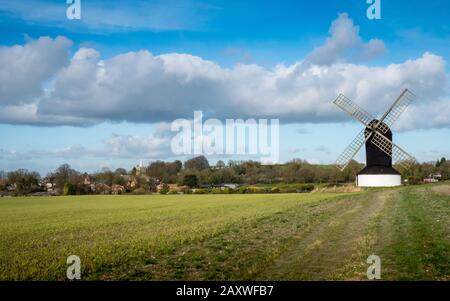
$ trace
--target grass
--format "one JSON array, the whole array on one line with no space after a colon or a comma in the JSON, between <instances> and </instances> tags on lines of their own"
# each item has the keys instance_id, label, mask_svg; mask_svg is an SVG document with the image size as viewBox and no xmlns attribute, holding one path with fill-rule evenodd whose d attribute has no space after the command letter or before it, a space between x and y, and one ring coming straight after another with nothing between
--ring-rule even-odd
<instances>
[{"instance_id":1,"label":"grass","mask_svg":"<svg viewBox=\"0 0 450 301\"><path fill-rule=\"evenodd\" d=\"M0 280L64 280L66 276L66 258L73 254L80 256L82 265L83 280L160 279L226 280L273 279L288 280L307 279L365 279L367 257L374 253L382 258L382 279L427 279L450 280L449 253L450 231L449 210L450 192L432 185L385 190L380 188L362 193L258 194L246 195L189 195L101 196L10 198L0 199Z\"/></svg>"}]
</instances>

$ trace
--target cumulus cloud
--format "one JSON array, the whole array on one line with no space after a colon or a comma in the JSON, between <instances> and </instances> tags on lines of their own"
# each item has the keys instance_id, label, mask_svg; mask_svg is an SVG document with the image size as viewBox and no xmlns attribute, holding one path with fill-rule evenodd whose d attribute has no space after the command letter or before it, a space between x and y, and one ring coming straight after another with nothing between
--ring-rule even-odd
<instances>
[{"instance_id":1,"label":"cumulus cloud","mask_svg":"<svg viewBox=\"0 0 450 301\"><path fill-rule=\"evenodd\" d=\"M331 25L330 36L322 47L316 48L306 59L291 65L279 65L269 69L253 64L239 64L231 68L224 68L213 62L192 55L174 53L155 55L147 51L128 52L103 60L99 52L91 48L80 48L67 63L63 59L58 67L41 67L45 70L55 70L51 89L41 93L37 98L38 89L33 90L35 100L31 103L27 93L14 96L7 86L3 86L6 92L0 92L1 105L0 122L14 123L87 125L107 121L150 122L148 123L169 122L178 118L193 118L193 110L203 110L205 118L279 118L281 122L330 122L349 121L348 117L331 103L339 93L343 93L373 113L382 113L394 100L404 88L409 88L418 96L416 104L398 124L403 129L422 127L441 127L450 126L448 98L448 81L443 58L431 53L425 53L420 57L397 64L382 66L368 66L345 61L347 50L357 51L358 55L372 55L380 52L384 46L381 41L374 40L364 43L359 36L358 29L344 13ZM131 137L112 137L107 141L114 152L133 154L133 144L136 148L153 149L150 141L138 142ZM409 116L416 110L430 118L425 122ZM61 46L54 56L63 56L68 50ZM120 147L121 143L129 144L130 148L125 150ZM48 58L40 61L37 68L47 63ZM3 51L12 51L10 46ZM41 78L48 78L48 72ZM20 82L19 78L10 80ZM56 44L57 40L48 40ZM12 65L5 68L14 69Z\"/></svg>"},{"instance_id":2,"label":"cumulus cloud","mask_svg":"<svg viewBox=\"0 0 450 301\"><path fill-rule=\"evenodd\" d=\"M325 122L347 120L347 117L334 107L332 101L339 93L343 93L374 113L384 111L400 93L403 88L410 88L418 95L419 101L429 103L445 95L445 62L441 57L428 53L417 59L398 64L392 64L385 67L369 67L364 65L346 64L334 64L330 66L307 65L300 63L289 66L280 65L271 70L255 65L239 65L231 69L225 69L212 62L193 56L182 54L170 54L155 56L146 51L129 53L103 61L99 59L98 53L91 49L81 49L73 58L70 65L61 72L55 82L55 90L39 102L37 114L90 121L95 120L123 120L133 122L156 122L173 120L180 117L191 118L194 110L203 110L207 117L230 118L280 118L282 122Z\"/></svg>"},{"instance_id":3,"label":"cumulus cloud","mask_svg":"<svg viewBox=\"0 0 450 301\"><path fill-rule=\"evenodd\" d=\"M328 37L324 45L321 46L314 49L308 58L312 63L320 65L330 65L336 62L348 59L358 60L364 58L373 58L385 52L385 47L383 41L376 39L372 39L365 44L359 34L359 26L355 26L353 22L346 13L342 13L332 24L329 30L330 37Z\"/></svg>"},{"instance_id":4,"label":"cumulus cloud","mask_svg":"<svg viewBox=\"0 0 450 301\"><path fill-rule=\"evenodd\" d=\"M71 45L71 41L64 37L58 37L54 39L47 37L42 37L23 46L17 45L10 47L0 47L0 105L23 104L33 102L35 98L41 95L43 83L51 78L60 69L68 63L68 50Z\"/></svg>"}]
</instances>

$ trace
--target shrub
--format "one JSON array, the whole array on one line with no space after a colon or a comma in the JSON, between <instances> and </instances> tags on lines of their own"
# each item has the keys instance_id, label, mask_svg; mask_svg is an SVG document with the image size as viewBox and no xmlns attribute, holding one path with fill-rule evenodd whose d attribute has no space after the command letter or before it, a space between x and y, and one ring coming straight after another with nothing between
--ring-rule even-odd
<instances>
[{"instance_id":1,"label":"shrub","mask_svg":"<svg viewBox=\"0 0 450 301\"><path fill-rule=\"evenodd\" d=\"M163 184L163 185L160 191L160 194L167 194L170 190L169 186L167 184Z\"/></svg>"},{"instance_id":2,"label":"shrub","mask_svg":"<svg viewBox=\"0 0 450 301\"><path fill-rule=\"evenodd\" d=\"M274 187L269 191L272 193L280 193L281 192L280 188L276 187Z\"/></svg>"},{"instance_id":3,"label":"shrub","mask_svg":"<svg viewBox=\"0 0 450 301\"><path fill-rule=\"evenodd\" d=\"M198 185L198 179L196 175L194 174L188 174L190 175L185 175L183 179L183 185L187 186L191 188L199 186Z\"/></svg>"},{"instance_id":4,"label":"shrub","mask_svg":"<svg viewBox=\"0 0 450 301\"><path fill-rule=\"evenodd\" d=\"M198 194L206 194L210 193L210 189L204 188L199 188L195 189L195 193L193 190L193 193Z\"/></svg>"},{"instance_id":5,"label":"shrub","mask_svg":"<svg viewBox=\"0 0 450 301\"><path fill-rule=\"evenodd\" d=\"M212 188L211 191L212 194L221 194L225 193L225 190L223 190L220 188Z\"/></svg>"},{"instance_id":6,"label":"shrub","mask_svg":"<svg viewBox=\"0 0 450 301\"><path fill-rule=\"evenodd\" d=\"M63 191L64 195L75 195L75 186L72 184L68 182L67 181L64 185Z\"/></svg>"},{"instance_id":7,"label":"shrub","mask_svg":"<svg viewBox=\"0 0 450 301\"><path fill-rule=\"evenodd\" d=\"M132 193L136 195L142 195L146 193L145 189L143 188L138 188L134 190L133 191Z\"/></svg>"},{"instance_id":8,"label":"shrub","mask_svg":"<svg viewBox=\"0 0 450 301\"><path fill-rule=\"evenodd\" d=\"M298 187L297 192L312 192L310 191L314 190L315 186L312 184L303 184Z\"/></svg>"},{"instance_id":9,"label":"shrub","mask_svg":"<svg viewBox=\"0 0 450 301\"><path fill-rule=\"evenodd\" d=\"M410 185L417 185L422 183L420 182L422 182L420 178L415 176L410 176L406 179L408 179L408 182L406 182Z\"/></svg>"},{"instance_id":10,"label":"shrub","mask_svg":"<svg viewBox=\"0 0 450 301\"><path fill-rule=\"evenodd\" d=\"M242 186L240 187L236 190L236 193L245 194L247 193L247 187Z\"/></svg>"},{"instance_id":11,"label":"shrub","mask_svg":"<svg viewBox=\"0 0 450 301\"><path fill-rule=\"evenodd\" d=\"M247 188L246 194L247 193L256 193L258 192L258 188L254 186L250 186L248 187Z\"/></svg>"}]
</instances>

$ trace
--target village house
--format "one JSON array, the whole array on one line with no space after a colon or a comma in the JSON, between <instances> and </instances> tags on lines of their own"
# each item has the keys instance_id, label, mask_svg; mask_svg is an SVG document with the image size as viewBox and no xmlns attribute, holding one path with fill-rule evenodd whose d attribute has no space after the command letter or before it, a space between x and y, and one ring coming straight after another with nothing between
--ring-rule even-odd
<instances>
[{"instance_id":1,"label":"village house","mask_svg":"<svg viewBox=\"0 0 450 301\"><path fill-rule=\"evenodd\" d=\"M90 188L93 193L100 194L110 194L111 192L111 187L105 184L99 183L92 183L94 184L90 184Z\"/></svg>"},{"instance_id":2,"label":"village house","mask_svg":"<svg viewBox=\"0 0 450 301\"><path fill-rule=\"evenodd\" d=\"M120 195L118 194L123 194L125 191L125 187L121 185L112 185L111 189L111 193L113 194Z\"/></svg>"},{"instance_id":3,"label":"village house","mask_svg":"<svg viewBox=\"0 0 450 301\"><path fill-rule=\"evenodd\" d=\"M433 183L438 182L442 179L442 175L439 173L434 173L436 174L431 174L426 177L423 181L426 183Z\"/></svg>"},{"instance_id":4,"label":"village house","mask_svg":"<svg viewBox=\"0 0 450 301\"><path fill-rule=\"evenodd\" d=\"M48 192L56 192L56 183L52 181L52 179L48 177L44 177L46 178L41 179L38 184L41 188Z\"/></svg>"},{"instance_id":5,"label":"village house","mask_svg":"<svg viewBox=\"0 0 450 301\"><path fill-rule=\"evenodd\" d=\"M140 164L135 167L136 171L136 175L144 175L146 171L146 167L144 165L142 161L141 160Z\"/></svg>"},{"instance_id":6,"label":"village house","mask_svg":"<svg viewBox=\"0 0 450 301\"><path fill-rule=\"evenodd\" d=\"M85 172L85 177L83 183L85 185L91 185L91 181L92 183L90 176L86 173Z\"/></svg>"},{"instance_id":7,"label":"village house","mask_svg":"<svg viewBox=\"0 0 450 301\"><path fill-rule=\"evenodd\" d=\"M182 189L187 187L183 186L179 186L176 184L167 184L169 188L169 191L174 192L178 192L182 190ZM159 193L162 189L164 185L164 183L160 182L156 187L157 192Z\"/></svg>"},{"instance_id":8,"label":"village house","mask_svg":"<svg viewBox=\"0 0 450 301\"><path fill-rule=\"evenodd\" d=\"M227 189L234 189L238 188L239 185L234 183L221 183L223 184L214 185L214 187L222 189L222 190Z\"/></svg>"},{"instance_id":9,"label":"village house","mask_svg":"<svg viewBox=\"0 0 450 301\"><path fill-rule=\"evenodd\" d=\"M202 184L197 187L200 188L204 189L215 188L219 188L223 190L228 189L235 189L239 187L239 185L235 183L222 183L220 184Z\"/></svg>"}]
</instances>

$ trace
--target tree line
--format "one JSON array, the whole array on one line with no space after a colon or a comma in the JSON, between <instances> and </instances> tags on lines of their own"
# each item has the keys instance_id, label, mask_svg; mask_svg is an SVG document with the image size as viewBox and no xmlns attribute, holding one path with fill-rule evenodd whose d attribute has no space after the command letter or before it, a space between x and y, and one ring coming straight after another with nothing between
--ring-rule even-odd
<instances>
[{"instance_id":1,"label":"tree line","mask_svg":"<svg viewBox=\"0 0 450 301\"><path fill-rule=\"evenodd\" d=\"M103 193L115 185L124 187L125 192L139 191L144 192L155 192L159 184L176 184L192 188L207 185L214 185L224 183L232 183L244 185L288 183L341 183L354 182L357 173L364 165L355 161L351 162L343 172L339 171L334 165L311 164L304 160L298 159L292 160L283 164L265 165L256 161L237 161L231 160L226 163L220 159L215 165L211 165L205 156L199 156L183 162L176 160L172 162L155 161L143 167L134 167L130 170L119 168L112 170L105 168L97 172L89 174L78 171L67 164L63 164L43 178L38 172L21 169L8 172L0 171L0 191L11 191L18 196L46 190L45 183L51 183L55 192L62 194L78 194ZM411 184L421 183L425 177L431 174L440 173L443 181L450 179L450 160L442 158L435 162L419 163L414 163L406 170L398 168L404 178Z\"/></svg>"}]
</instances>

